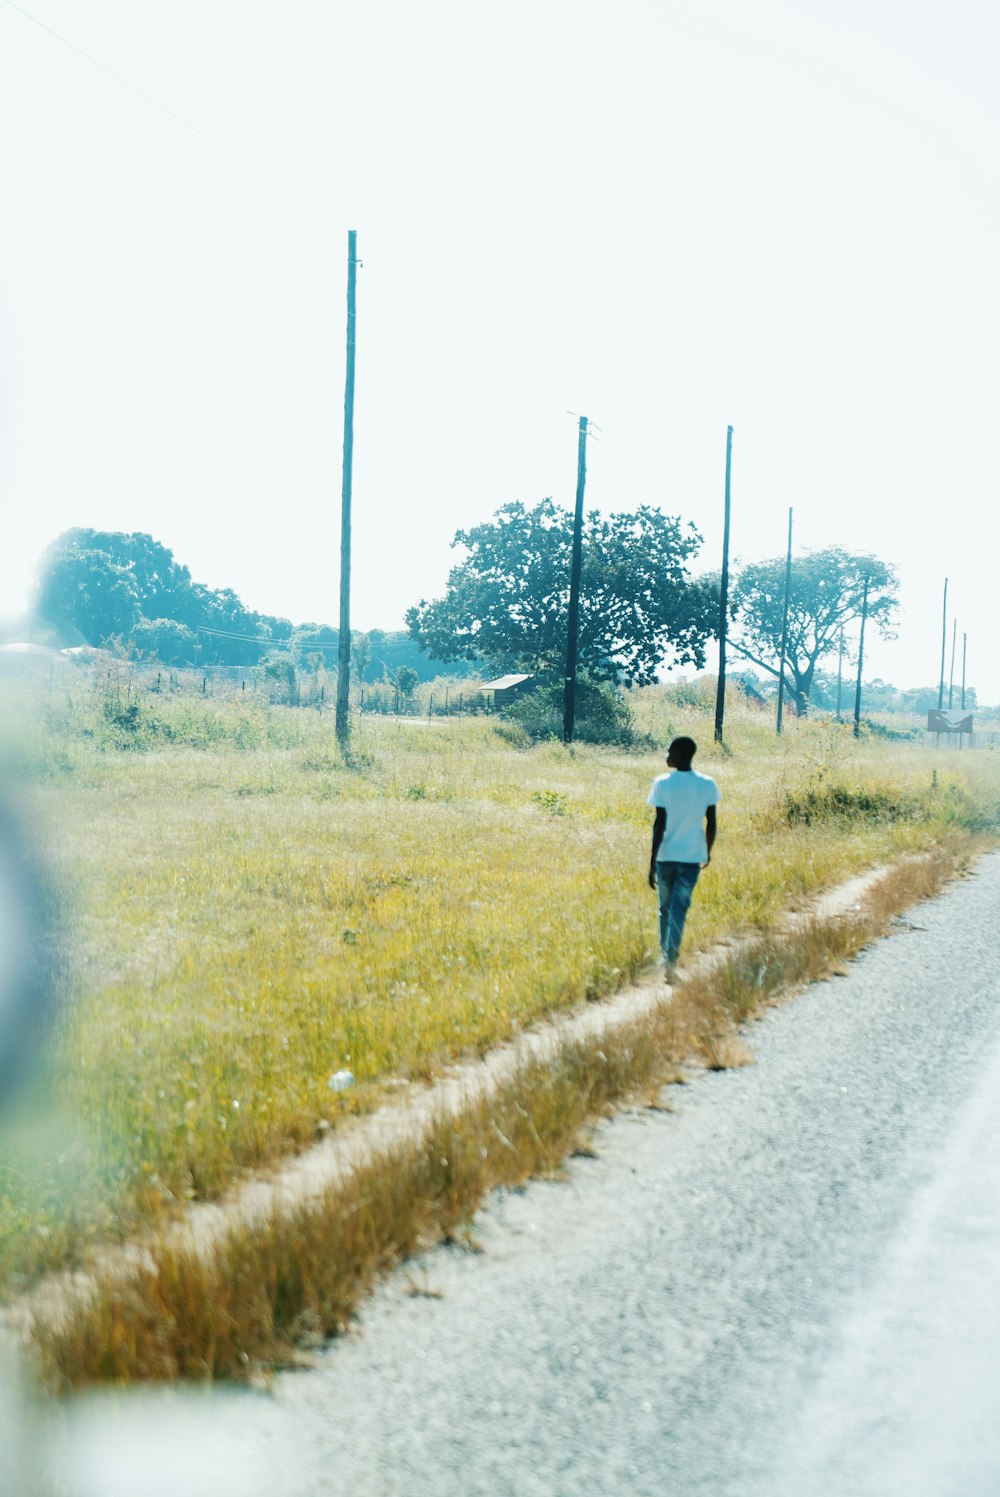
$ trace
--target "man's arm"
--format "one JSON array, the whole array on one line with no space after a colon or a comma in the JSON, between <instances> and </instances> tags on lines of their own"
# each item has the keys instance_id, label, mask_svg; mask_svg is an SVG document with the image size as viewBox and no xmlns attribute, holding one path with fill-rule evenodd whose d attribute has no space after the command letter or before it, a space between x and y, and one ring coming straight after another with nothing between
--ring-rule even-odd
<instances>
[{"instance_id":1,"label":"man's arm","mask_svg":"<svg viewBox=\"0 0 1000 1497\"><path fill-rule=\"evenodd\" d=\"M711 853L716 838L717 826L716 808L714 805L707 808L705 813L707 853L706 867L711 860Z\"/></svg>"},{"instance_id":2,"label":"man's arm","mask_svg":"<svg viewBox=\"0 0 1000 1497\"><path fill-rule=\"evenodd\" d=\"M664 836L666 825L666 810L662 807L656 807L653 828L651 853L649 873L649 884L651 888L656 888L656 862L658 850Z\"/></svg>"}]
</instances>

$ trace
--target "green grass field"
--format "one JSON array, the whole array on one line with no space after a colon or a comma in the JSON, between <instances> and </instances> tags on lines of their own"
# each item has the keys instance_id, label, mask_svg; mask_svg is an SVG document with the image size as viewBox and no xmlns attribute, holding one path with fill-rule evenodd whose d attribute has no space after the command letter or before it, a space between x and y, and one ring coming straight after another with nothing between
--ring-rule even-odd
<instances>
[{"instance_id":1,"label":"green grass field","mask_svg":"<svg viewBox=\"0 0 1000 1497\"><path fill-rule=\"evenodd\" d=\"M90 1241L125 1235L187 1200L213 1195L249 1170L309 1141L348 1110L364 1110L458 1056L480 1052L543 1016L620 987L654 959L656 902L646 883L651 815L644 802L663 752L543 745L519 750L501 740L491 719L449 720L427 727L366 720L355 728L352 766L339 758L329 717L283 709L177 700L157 705L158 724L133 748L90 698L52 705L31 738L25 789L66 904L67 977L47 1092L7 1129L0 1152L0 1289L11 1294L47 1267L78 1260ZM638 695L637 714L647 733L690 732L704 745L695 766L717 777L723 796L715 859L699 886L686 940L689 953L737 931L769 929L789 906L856 869L943 842L966 840L996 824L1000 774L992 752L935 755L915 745L854 738L833 726L794 722L779 742L766 720L735 716L725 755L712 748L710 721L654 689ZM355 1072L357 1086L337 1095L327 1081L341 1067Z\"/></svg>"}]
</instances>

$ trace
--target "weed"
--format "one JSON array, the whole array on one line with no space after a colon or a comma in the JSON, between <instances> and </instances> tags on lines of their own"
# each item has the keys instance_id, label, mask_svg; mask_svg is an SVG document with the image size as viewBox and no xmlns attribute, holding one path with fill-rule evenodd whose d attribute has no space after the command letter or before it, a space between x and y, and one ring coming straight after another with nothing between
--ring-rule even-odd
<instances>
[{"instance_id":1,"label":"weed","mask_svg":"<svg viewBox=\"0 0 1000 1497\"><path fill-rule=\"evenodd\" d=\"M892 785L860 785L839 781L812 783L797 791L786 791L784 797L784 817L790 825L814 826L818 823L833 821L893 822L926 818L929 809L917 797L904 794Z\"/></svg>"},{"instance_id":2,"label":"weed","mask_svg":"<svg viewBox=\"0 0 1000 1497\"><path fill-rule=\"evenodd\" d=\"M532 799L538 806L554 815L563 816L568 813L568 798L563 792L545 789L533 792Z\"/></svg>"}]
</instances>

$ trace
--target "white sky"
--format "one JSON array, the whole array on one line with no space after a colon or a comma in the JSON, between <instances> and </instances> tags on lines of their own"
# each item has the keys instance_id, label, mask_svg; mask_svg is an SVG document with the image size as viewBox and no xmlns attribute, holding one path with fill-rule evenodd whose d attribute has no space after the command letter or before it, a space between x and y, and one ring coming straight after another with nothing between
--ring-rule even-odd
<instances>
[{"instance_id":1,"label":"white sky","mask_svg":"<svg viewBox=\"0 0 1000 1497\"><path fill-rule=\"evenodd\" d=\"M726 423L735 426L733 548L745 560L782 553L788 505L795 505L797 543L867 548L900 565L905 609L897 643L870 648L871 671L908 686L937 679L944 574L981 697L1000 701L1000 654L994 646L997 516L994 464L1000 227L996 85L1000 8L973 0L615 0L506 0L506 4L225 0L23 0L34 21L0 0L0 339L0 478L7 516L0 565L4 612L24 606L39 550L68 525L150 531L210 586L233 586L250 606L302 620L337 621L346 226L360 231L354 558L354 624L398 628L407 605L443 589L453 533L514 498L573 500L577 412L603 429L590 447L587 504L608 510L651 501L698 524L705 568L718 566ZM252 170L45 32L39 20L258 169Z\"/></svg>"}]
</instances>

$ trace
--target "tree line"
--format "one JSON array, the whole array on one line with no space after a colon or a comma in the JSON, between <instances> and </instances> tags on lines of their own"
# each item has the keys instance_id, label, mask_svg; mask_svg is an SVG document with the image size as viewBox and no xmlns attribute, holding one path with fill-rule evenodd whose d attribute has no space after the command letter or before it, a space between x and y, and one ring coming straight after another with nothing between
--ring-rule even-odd
<instances>
[{"instance_id":1,"label":"tree line","mask_svg":"<svg viewBox=\"0 0 1000 1497\"><path fill-rule=\"evenodd\" d=\"M720 581L717 575L692 576L691 566L703 540L693 525L644 505L636 511L607 515L590 513L584 527L579 646L579 665L592 680L637 685L653 683L666 665L704 667L708 642L719 635ZM444 596L411 607L406 620L414 640L443 659L481 658L492 668L558 678L565 666L568 585L573 513L547 499L530 509L518 502L502 506L491 521L457 533L453 543L466 553L450 572ZM729 647L777 683L783 674L786 693L800 714L806 713L818 683L820 663L841 652L849 663L867 583L867 627L891 638L899 596L896 568L868 553L830 547L804 553L793 562L788 603L787 647L781 659L786 561L784 556L736 567L729 591Z\"/></svg>"},{"instance_id":2,"label":"tree line","mask_svg":"<svg viewBox=\"0 0 1000 1497\"><path fill-rule=\"evenodd\" d=\"M232 588L214 590L193 580L189 568L177 561L172 551L147 533L106 531L79 527L62 532L41 557L34 608L44 630L60 644L102 647L114 641L135 654L174 668L210 666L263 666L278 670L292 663L296 669L309 671L336 665L339 629L315 621L295 624L287 618L248 609ZM407 631L373 630L352 636L352 668L358 679L395 681L401 670L415 675L413 680L457 669L442 661L429 668L427 657Z\"/></svg>"},{"instance_id":3,"label":"tree line","mask_svg":"<svg viewBox=\"0 0 1000 1497\"><path fill-rule=\"evenodd\" d=\"M258 664L292 656L299 667L335 666L338 632L327 624L303 624L248 609L231 589L214 590L193 581L189 569L151 535L76 528L62 533L41 558L36 610L73 642L98 646L114 639L169 666ZM573 513L547 498L532 507L516 501L503 505L489 521L456 533L453 544L464 553L450 572L443 596L418 602L406 612L406 634L375 631L354 641L355 672L369 680L406 671L481 669L494 674L521 672L555 682L564 672ZM610 515L591 511L585 520L579 640L579 667L592 681L639 685L653 683L666 666L704 667L708 643L719 633L719 578L692 572L703 539L691 523L647 505ZM868 627L891 638L899 596L896 569L869 553L831 547L802 553L792 564L785 659L781 660L785 557L735 567L730 589L729 647L775 683L784 674L786 693L801 714L830 693L821 665L842 651L848 662L867 581Z\"/></svg>"}]
</instances>

